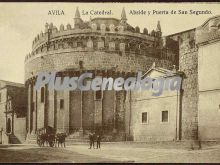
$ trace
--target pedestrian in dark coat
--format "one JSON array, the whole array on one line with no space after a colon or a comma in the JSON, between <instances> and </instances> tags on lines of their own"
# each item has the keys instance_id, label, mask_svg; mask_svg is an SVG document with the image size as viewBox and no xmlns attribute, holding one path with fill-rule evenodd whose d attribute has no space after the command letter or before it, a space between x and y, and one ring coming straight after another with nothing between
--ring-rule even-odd
<instances>
[{"instance_id":1,"label":"pedestrian in dark coat","mask_svg":"<svg viewBox=\"0 0 220 165\"><path fill-rule=\"evenodd\" d=\"M89 134L90 147L89 149L91 149L94 139L93 141L93 135L94 134L90 133Z\"/></svg>"},{"instance_id":2,"label":"pedestrian in dark coat","mask_svg":"<svg viewBox=\"0 0 220 165\"><path fill-rule=\"evenodd\" d=\"M101 142L101 138L100 134L98 134L96 139L97 143L97 150L99 148L100 149Z\"/></svg>"},{"instance_id":3,"label":"pedestrian in dark coat","mask_svg":"<svg viewBox=\"0 0 220 165\"><path fill-rule=\"evenodd\" d=\"M92 143L93 149L95 149L95 145L96 135L94 132L92 135Z\"/></svg>"}]
</instances>

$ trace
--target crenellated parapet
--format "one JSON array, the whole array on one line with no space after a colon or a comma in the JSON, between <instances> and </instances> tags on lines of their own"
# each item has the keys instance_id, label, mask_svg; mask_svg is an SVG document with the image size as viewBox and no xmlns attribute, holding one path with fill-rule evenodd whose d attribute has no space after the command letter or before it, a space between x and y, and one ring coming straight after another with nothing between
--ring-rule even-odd
<instances>
[{"instance_id":1,"label":"crenellated parapet","mask_svg":"<svg viewBox=\"0 0 220 165\"><path fill-rule=\"evenodd\" d=\"M40 43L31 53L27 55L25 60L26 62L35 58L36 57L44 55L44 54L69 51L77 52L82 51L87 51L92 52L97 51L112 52L112 53L116 52L121 55L125 55L129 53L134 53L138 55L153 57L156 57L164 59L175 60L176 55L174 51L164 46L161 38L155 38L151 36L144 36L140 34L136 34L129 32L121 34L117 34L107 33L103 36L100 32L91 32L91 30L76 30L75 33L67 31L63 31L62 34L52 34L49 42L45 40Z\"/></svg>"},{"instance_id":2,"label":"crenellated parapet","mask_svg":"<svg viewBox=\"0 0 220 165\"><path fill-rule=\"evenodd\" d=\"M123 38L126 40L131 40L139 43L138 41L142 40L142 43L148 45L146 46L154 47L158 45L160 41L160 37L154 35L158 33L155 33L154 31L150 34L147 33L145 28L144 33L136 33L128 31L124 31L120 30L120 31L116 30L112 31L108 30L90 29L71 29L71 27L68 23L66 30L63 25L60 26L60 30L59 30L55 27L52 29L48 29L48 32L39 34L35 39L33 42L32 50L32 54L38 54L39 50L40 52L45 50L43 49L48 46L48 42L53 43L49 45L53 45L56 43L62 42L63 39L68 40L68 45L74 45L74 42L71 41L76 41L76 38L87 38L88 42L90 41L90 38L103 38L103 36L105 36L111 38L113 42L116 39L120 40ZM95 39L93 42L96 43ZM86 44L86 42L84 46L88 45ZM113 28L113 25L110 27ZM128 44L129 47L129 41L127 44Z\"/></svg>"},{"instance_id":3,"label":"crenellated parapet","mask_svg":"<svg viewBox=\"0 0 220 165\"><path fill-rule=\"evenodd\" d=\"M58 28L51 23L50 24L46 23L44 32L42 32L36 36L32 44L32 52L26 56L25 61L33 57L37 54L42 53L53 50L62 49L87 49L85 48L96 50L103 50L110 51L108 50L117 51L137 51L142 52L152 47L157 48L161 45L161 38L162 34L161 29L159 21L156 28L157 29L150 32L145 27L141 33L139 26L133 27L127 23L127 20L125 10L122 11L121 19L111 18L98 18L90 19L90 21L85 22L80 18L80 14L78 8L77 8L74 20L74 28L68 23L65 27L62 23L59 28Z\"/></svg>"},{"instance_id":4,"label":"crenellated parapet","mask_svg":"<svg viewBox=\"0 0 220 165\"><path fill-rule=\"evenodd\" d=\"M25 57L25 79L27 80L36 75L42 71L50 71L48 70L60 71L69 68L77 70L83 65L83 70L108 70L117 65L117 70L123 72L130 72L145 71L154 62L156 62L158 66L167 68L173 65L177 65L178 59L178 53L169 46L169 42L162 37L160 22L158 22L155 30L148 32L148 28L144 28L142 33L138 26L133 27L127 23L126 14L124 8L121 15L121 19L111 18L93 18L86 22L82 20L78 9L77 8L74 20L74 27L69 24L65 25L61 24L59 28L53 25L53 23L46 23L44 32L39 33L33 42L32 48L32 52Z\"/></svg>"},{"instance_id":5,"label":"crenellated parapet","mask_svg":"<svg viewBox=\"0 0 220 165\"><path fill-rule=\"evenodd\" d=\"M101 30L103 31L96 29L71 29L71 26L69 25L70 26L68 30L66 27L66 29L61 25L60 31L48 29L51 30L49 36L50 38L49 42L51 41L58 40L61 38L68 38L84 36L86 37L98 36L96 37L100 36L100 38L104 36L115 37L119 36L119 38L124 37L133 37L138 39L145 40L145 42L149 41L150 42L159 42L159 37L155 37L154 35L148 35L140 33L136 33L128 31L115 31ZM34 51L43 44L46 44L44 43L48 42L48 32L44 33L43 33L37 36L33 42L33 51ZM55 27L54 29L56 29Z\"/></svg>"}]
</instances>

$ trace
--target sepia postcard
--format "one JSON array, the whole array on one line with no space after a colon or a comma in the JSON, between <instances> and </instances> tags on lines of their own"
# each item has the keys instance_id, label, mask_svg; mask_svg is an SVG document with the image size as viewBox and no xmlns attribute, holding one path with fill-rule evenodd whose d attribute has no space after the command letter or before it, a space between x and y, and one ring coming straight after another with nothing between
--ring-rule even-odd
<instances>
[{"instance_id":1,"label":"sepia postcard","mask_svg":"<svg viewBox=\"0 0 220 165\"><path fill-rule=\"evenodd\" d=\"M0 9L0 154L0 163L220 163L220 2L184 2L180 3L150 2L133 3L111 2L100 3L96 2L21 2L0 2Z\"/></svg>"}]
</instances>

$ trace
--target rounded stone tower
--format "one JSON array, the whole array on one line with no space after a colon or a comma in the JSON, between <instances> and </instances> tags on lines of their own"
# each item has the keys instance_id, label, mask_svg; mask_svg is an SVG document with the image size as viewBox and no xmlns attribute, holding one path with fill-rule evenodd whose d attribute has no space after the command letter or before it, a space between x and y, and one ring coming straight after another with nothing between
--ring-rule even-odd
<instances>
[{"instance_id":1,"label":"rounded stone tower","mask_svg":"<svg viewBox=\"0 0 220 165\"><path fill-rule=\"evenodd\" d=\"M69 23L67 26L61 25L59 29L51 23L45 25L45 31L35 37L32 47L32 52L25 57L25 83L28 90L28 110L27 127L29 135L35 134L37 129L49 126L55 128L57 132L65 132L71 135L72 134L81 136L91 130L101 130L110 135L118 135L123 138L127 136L126 130L127 124L125 103L127 98L127 91L62 91L48 90L47 85L37 92L33 88L36 81L37 74L45 71L50 72L55 71L60 77L69 76L78 76L85 72L93 73L94 76L101 75L107 77L126 77L131 75L135 75L139 71L145 71L155 62L157 66L167 68L177 63L178 59L176 53L171 51L163 42L160 24L157 25L157 29L149 33L146 27L141 33L139 27L133 27L127 23L126 14L124 8L121 15L121 19L111 18L94 18L86 22L81 19L79 10L77 8L74 20L74 28Z\"/></svg>"}]
</instances>

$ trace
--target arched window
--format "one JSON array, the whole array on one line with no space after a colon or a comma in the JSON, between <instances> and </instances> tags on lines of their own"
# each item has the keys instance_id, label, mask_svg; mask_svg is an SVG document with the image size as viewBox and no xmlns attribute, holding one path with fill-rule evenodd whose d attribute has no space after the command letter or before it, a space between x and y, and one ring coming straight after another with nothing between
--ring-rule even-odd
<instances>
[{"instance_id":1,"label":"arched window","mask_svg":"<svg viewBox=\"0 0 220 165\"><path fill-rule=\"evenodd\" d=\"M95 100L101 100L102 98L102 91L100 90L98 91L96 91L95 94Z\"/></svg>"},{"instance_id":2,"label":"arched window","mask_svg":"<svg viewBox=\"0 0 220 165\"><path fill-rule=\"evenodd\" d=\"M119 46L120 51L125 51L125 43L120 43Z\"/></svg>"},{"instance_id":3,"label":"arched window","mask_svg":"<svg viewBox=\"0 0 220 165\"><path fill-rule=\"evenodd\" d=\"M93 42L90 38L90 40L88 40L87 45L88 48L93 48Z\"/></svg>"},{"instance_id":4,"label":"arched window","mask_svg":"<svg viewBox=\"0 0 220 165\"><path fill-rule=\"evenodd\" d=\"M101 41L98 41L98 49L103 49L105 45L103 40L99 40Z\"/></svg>"},{"instance_id":5,"label":"arched window","mask_svg":"<svg viewBox=\"0 0 220 165\"><path fill-rule=\"evenodd\" d=\"M97 26L94 22L91 26L92 30L97 30Z\"/></svg>"},{"instance_id":6,"label":"arched window","mask_svg":"<svg viewBox=\"0 0 220 165\"><path fill-rule=\"evenodd\" d=\"M106 29L106 25L105 24L101 24L100 27L101 31L105 31Z\"/></svg>"},{"instance_id":7,"label":"arched window","mask_svg":"<svg viewBox=\"0 0 220 165\"><path fill-rule=\"evenodd\" d=\"M115 31L115 27L114 24L110 24L110 26L109 27L111 32L114 32Z\"/></svg>"},{"instance_id":8,"label":"arched window","mask_svg":"<svg viewBox=\"0 0 220 165\"><path fill-rule=\"evenodd\" d=\"M41 102L44 102L45 91L43 86L41 89Z\"/></svg>"},{"instance_id":9,"label":"arched window","mask_svg":"<svg viewBox=\"0 0 220 165\"><path fill-rule=\"evenodd\" d=\"M109 42L109 50L115 50L115 42L111 41L113 42Z\"/></svg>"},{"instance_id":10,"label":"arched window","mask_svg":"<svg viewBox=\"0 0 220 165\"><path fill-rule=\"evenodd\" d=\"M11 133L11 119L9 117L7 120L7 128L6 132L9 133Z\"/></svg>"},{"instance_id":11,"label":"arched window","mask_svg":"<svg viewBox=\"0 0 220 165\"><path fill-rule=\"evenodd\" d=\"M60 109L64 109L64 99L60 99Z\"/></svg>"}]
</instances>

